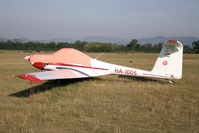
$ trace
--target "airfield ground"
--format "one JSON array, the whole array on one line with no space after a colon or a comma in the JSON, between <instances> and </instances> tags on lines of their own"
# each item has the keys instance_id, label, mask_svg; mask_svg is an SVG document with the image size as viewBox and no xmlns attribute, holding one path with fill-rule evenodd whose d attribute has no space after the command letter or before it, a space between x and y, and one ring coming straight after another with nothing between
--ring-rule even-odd
<instances>
[{"instance_id":1,"label":"airfield ground","mask_svg":"<svg viewBox=\"0 0 199 133\"><path fill-rule=\"evenodd\" d=\"M53 133L57 132L62 133L83 133L81 132L112 133L166 132L177 133L179 132L184 133L199 133L199 54L188 54L184 55L183 79L175 81L175 84L169 84L167 80L161 79L131 78L112 75L92 79L82 80L68 80L47 82L40 84L34 83L35 87L35 92L33 96L29 97L29 82L15 77L17 75L32 72L40 71L30 66L23 58L28 55L32 54L37 52L11 51L5 51L1 50L0 55L0 133L6 133L10 132L15 133ZM149 70L153 67L158 54L136 53L106 53L99 58L103 61ZM87 53L92 57L96 57L98 53Z\"/></svg>"}]
</instances>

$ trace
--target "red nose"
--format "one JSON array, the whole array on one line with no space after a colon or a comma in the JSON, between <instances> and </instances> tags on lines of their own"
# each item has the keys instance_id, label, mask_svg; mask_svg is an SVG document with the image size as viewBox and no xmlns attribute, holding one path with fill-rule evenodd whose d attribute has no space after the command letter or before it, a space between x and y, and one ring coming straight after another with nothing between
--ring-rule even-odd
<instances>
[{"instance_id":1,"label":"red nose","mask_svg":"<svg viewBox=\"0 0 199 133\"><path fill-rule=\"evenodd\" d=\"M33 66L40 69L44 69L45 65L43 62L36 62L32 64L34 65Z\"/></svg>"}]
</instances>

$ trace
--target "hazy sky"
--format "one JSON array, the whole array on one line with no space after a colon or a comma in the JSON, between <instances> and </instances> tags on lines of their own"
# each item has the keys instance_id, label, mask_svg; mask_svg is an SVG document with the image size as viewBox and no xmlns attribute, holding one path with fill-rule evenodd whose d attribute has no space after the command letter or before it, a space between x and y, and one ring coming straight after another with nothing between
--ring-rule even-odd
<instances>
[{"instance_id":1,"label":"hazy sky","mask_svg":"<svg viewBox=\"0 0 199 133\"><path fill-rule=\"evenodd\" d=\"M26 37L32 39L70 38L80 38L93 35L126 38L137 38L159 36L192 36L199 37L199 0L0 0L0 37L13 38Z\"/></svg>"}]
</instances>

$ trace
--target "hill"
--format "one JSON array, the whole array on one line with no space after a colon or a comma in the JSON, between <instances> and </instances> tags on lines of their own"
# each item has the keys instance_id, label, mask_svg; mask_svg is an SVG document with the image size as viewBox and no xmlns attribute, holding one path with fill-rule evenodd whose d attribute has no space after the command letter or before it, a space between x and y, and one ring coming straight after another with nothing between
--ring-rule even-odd
<instances>
[{"instance_id":1,"label":"hill","mask_svg":"<svg viewBox=\"0 0 199 133\"><path fill-rule=\"evenodd\" d=\"M27 42L32 41L48 43L51 42L66 42L73 43L77 40L79 40L89 42L97 42L106 43L123 44L127 44L133 39L137 39L132 37L131 39L129 38L119 38L115 37L97 36L87 36L89 37L79 38L57 38L45 40L34 40L27 38L21 38L11 39L7 39L3 37L0 37L0 41L12 40L13 41ZM199 40L199 38L197 37L171 37L159 36L155 36L157 37L147 38L142 38L138 39L139 43L141 44L145 44L149 43L153 44L157 44L161 42L164 42L168 40L178 40L184 44L184 45L188 45L191 46L193 41L195 41Z\"/></svg>"},{"instance_id":2,"label":"hill","mask_svg":"<svg viewBox=\"0 0 199 133\"><path fill-rule=\"evenodd\" d=\"M157 36L158 37L148 38L143 38L139 39L139 43L144 44L149 43L156 44L160 42L164 42L168 40L178 40L184 44L184 45L188 45L191 46L193 41L195 41L199 40L199 38L195 37L171 37Z\"/></svg>"}]
</instances>

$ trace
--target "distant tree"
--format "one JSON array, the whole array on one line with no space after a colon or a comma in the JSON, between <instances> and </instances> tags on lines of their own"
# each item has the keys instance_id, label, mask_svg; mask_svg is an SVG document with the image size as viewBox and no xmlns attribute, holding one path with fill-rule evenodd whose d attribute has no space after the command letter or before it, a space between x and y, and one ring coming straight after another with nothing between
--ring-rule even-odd
<instances>
[{"instance_id":1,"label":"distant tree","mask_svg":"<svg viewBox=\"0 0 199 133\"><path fill-rule=\"evenodd\" d=\"M153 50L153 45L150 43L148 43L141 46L141 51L144 52L152 52Z\"/></svg>"},{"instance_id":2,"label":"distant tree","mask_svg":"<svg viewBox=\"0 0 199 133\"><path fill-rule=\"evenodd\" d=\"M160 51L161 50L163 46L163 42L159 42L161 43L158 43L158 50Z\"/></svg>"},{"instance_id":3,"label":"distant tree","mask_svg":"<svg viewBox=\"0 0 199 133\"><path fill-rule=\"evenodd\" d=\"M199 39L198 41L194 41L192 44L193 48L193 50L195 53L199 53Z\"/></svg>"},{"instance_id":4,"label":"distant tree","mask_svg":"<svg viewBox=\"0 0 199 133\"><path fill-rule=\"evenodd\" d=\"M127 43L127 48L128 46L129 50L134 51L139 50L140 46L140 44L138 44L138 40L136 39L135 39L131 40L131 41L128 45Z\"/></svg>"},{"instance_id":5,"label":"distant tree","mask_svg":"<svg viewBox=\"0 0 199 133\"><path fill-rule=\"evenodd\" d=\"M67 46L65 44L64 42L58 42L56 46L57 51L58 50Z\"/></svg>"},{"instance_id":6,"label":"distant tree","mask_svg":"<svg viewBox=\"0 0 199 133\"><path fill-rule=\"evenodd\" d=\"M183 52L184 53L193 53L193 49L189 46L188 45L184 45Z\"/></svg>"},{"instance_id":7,"label":"distant tree","mask_svg":"<svg viewBox=\"0 0 199 133\"><path fill-rule=\"evenodd\" d=\"M33 51L31 50L42 51L54 51L58 50L62 48L73 48L77 49L81 51L92 52L129 52L127 51L142 52L155 53L160 52L160 51L162 47L162 43L154 44L149 43L141 45L138 42L138 40L134 39L128 44L126 45L113 44L109 43L104 43L94 42L90 43L82 41L76 41L75 43L59 42L51 42L47 43L39 42L21 42L17 40L14 40L0 41L0 49L17 50L28 50ZM184 45L184 53L199 53L199 40L192 43L192 47Z\"/></svg>"},{"instance_id":8,"label":"distant tree","mask_svg":"<svg viewBox=\"0 0 199 133\"><path fill-rule=\"evenodd\" d=\"M84 47L86 44L86 42L84 41L78 41L80 40L76 41L73 45L75 46L72 46L76 49L83 51L85 51Z\"/></svg>"}]
</instances>

